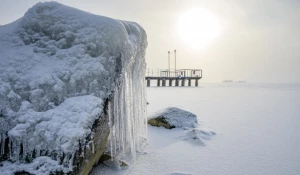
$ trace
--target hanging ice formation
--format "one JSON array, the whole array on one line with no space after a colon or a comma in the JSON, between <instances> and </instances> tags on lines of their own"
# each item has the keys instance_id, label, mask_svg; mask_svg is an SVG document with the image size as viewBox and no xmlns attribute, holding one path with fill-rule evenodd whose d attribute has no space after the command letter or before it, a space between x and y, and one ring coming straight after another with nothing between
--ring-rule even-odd
<instances>
[{"instance_id":1,"label":"hanging ice formation","mask_svg":"<svg viewBox=\"0 0 300 175\"><path fill-rule=\"evenodd\" d=\"M146 102L146 96L144 80L145 70L145 65L144 60L140 58L140 53L127 65L125 65L123 74L121 74L120 80L117 84L114 91L113 98L109 103L109 115L110 137L110 151L112 156L120 155L123 156L128 156L128 153L134 160L136 157L136 152L140 150L140 145L143 138L146 138L147 132Z\"/></svg>"}]
</instances>

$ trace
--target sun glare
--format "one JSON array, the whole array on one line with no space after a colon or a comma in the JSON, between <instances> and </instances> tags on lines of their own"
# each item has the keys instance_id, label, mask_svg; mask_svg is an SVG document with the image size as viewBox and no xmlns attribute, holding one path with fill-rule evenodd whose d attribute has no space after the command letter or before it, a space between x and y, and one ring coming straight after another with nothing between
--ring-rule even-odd
<instances>
[{"instance_id":1,"label":"sun glare","mask_svg":"<svg viewBox=\"0 0 300 175\"><path fill-rule=\"evenodd\" d=\"M198 9L193 9L181 15L178 22L178 31L180 36L185 42L187 44L191 47L195 49L203 48L204 47L211 43L220 33L222 29L218 19L212 12L207 9L203 8L196 8Z\"/></svg>"}]
</instances>

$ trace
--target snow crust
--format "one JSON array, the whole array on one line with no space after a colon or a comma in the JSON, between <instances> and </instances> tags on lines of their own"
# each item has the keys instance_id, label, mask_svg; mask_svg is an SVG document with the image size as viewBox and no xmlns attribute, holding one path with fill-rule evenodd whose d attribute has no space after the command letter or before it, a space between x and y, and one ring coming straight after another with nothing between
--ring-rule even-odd
<instances>
[{"instance_id":1,"label":"snow crust","mask_svg":"<svg viewBox=\"0 0 300 175\"><path fill-rule=\"evenodd\" d=\"M14 161L22 160L20 156L32 157L32 151L37 151L37 156L45 154L45 149L49 152L59 152L51 159L63 165L64 173L72 170L72 160L74 152L79 149L79 142L84 147L87 136L92 136L91 129L94 122L103 112L103 104L116 91L116 95L112 99L113 106L110 115L111 137L115 143L115 147L121 148L125 154L129 149L132 154L136 151L137 139L145 134L145 95L142 76L145 70L145 61L144 57L147 44L145 31L137 23L117 20L84 12L55 2L37 3L23 17L16 21L0 28L0 120L1 150L0 155L4 154L5 141L6 137L11 140L9 160ZM20 154L21 144L23 155ZM65 159L60 161L63 154Z\"/></svg>"},{"instance_id":2,"label":"snow crust","mask_svg":"<svg viewBox=\"0 0 300 175\"><path fill-rule=\"evenodd\" d=\"M167 108L160 110L148 117L148 120L157 118L161 118L165 120L167 120L165 121L171 125L169 126L173 126L177 128L186 128L184 127L190 128L194 128L198 126L198 122L197 117L196 115L188 111L180 109L176 107L167 107Z\"/></svg>"}]
</instances>

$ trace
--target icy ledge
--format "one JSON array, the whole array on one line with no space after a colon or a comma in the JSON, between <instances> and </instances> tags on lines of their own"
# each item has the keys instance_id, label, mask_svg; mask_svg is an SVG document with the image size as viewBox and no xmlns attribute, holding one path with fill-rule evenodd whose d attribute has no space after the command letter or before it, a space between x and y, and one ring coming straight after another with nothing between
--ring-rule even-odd
<instances>
[{"instance_id":1,"label":"icy ledge","mask_svg":"<svg viewBox=\"0 0 300 175\"><path fill-rule=\"evenodd\" d=\"M113 19L88 13L55 2L37 3L22 18L10 24L1 26L0 31L0 132L0 172L20 172L24 171L35 174L40 173L48 174L52 172L74 173L74 168L78 168L79 164L84 163L91 154L101 154L97 148L103 147L96 144L105 144L109 131L112 155L122 155L134 158L139 146L140 138L146 136L145 97L144 75L145 71L145 52L147 44L145 31L137 24Z\"/></svg>"}]
</instances>

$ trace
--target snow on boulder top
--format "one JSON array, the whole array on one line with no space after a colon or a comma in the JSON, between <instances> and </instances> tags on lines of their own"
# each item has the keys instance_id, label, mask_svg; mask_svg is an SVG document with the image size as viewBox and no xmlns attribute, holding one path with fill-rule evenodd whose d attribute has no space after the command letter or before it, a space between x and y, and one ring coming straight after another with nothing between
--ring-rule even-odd
<instances>
[{"instance_id":1,"label":"snow on boulder top","mask_svg":"<svg viewBox=\"0 0 300 175\"><path fill-rule=\"evenodd\" d=\"M190 128L194 128L198 126L198 123L197 116L194 114L185 110L180 109L175 107L169 107L164 109L163 109L150 116L148 119L148 124L149 124L153 126L163 126L169 129L174 128L183 128L185 127Z\"/></svg>"},{"instance_id":2,"label":"snow on boulder top","mask_svg":"<svg viewBox=\"0 0 300 175\"><path fill-rule=\"evenodd\" d=\"M0 123L0 141L4 145L4 139L9 138L16 147L22 144L24 155L33 150L61 151L71 153L78 148L78 140L84 141L90 133L93 124L103 111L103 104L109 97L124 77L129 70L137 72L135 77L144 74L145 64L145 52L147 44L146 34L142 27L133 22L122 21L92 14L54 2L46 2L37 4L28 10L23 17L10 24L1 26L0 31ZM17 147L10 160L18 160L18 153L21 151ZM135 71L136 68L141 72Z\"/></svg>"},{"instance_id":3,"label":"snow on boulder top","mask_svg":"<svg viewBox=\"0 0 300 175\"><path fill-rule=\"evenodd\" d=\"M143 54L146 44L146 36L144 30L136 23L120 21L88 13L53 2L46 3L39 3L27 11L25 16L13 23L8 25L2 26L0 30L0 65L1 69L0 76L0 102L3 112L8 113L10 109L17 113L22 103L14 98L7 105L7 95L12 91L21 97L23 102L23 100L30 101L36 111L44 111L52 108L60 104L67 98L72 96L87 95L91 94L104 99L113 88L115 80L120 73L122 67L125 67L133 61L137 54ZM8 109L3 109L5 105Z\"/></svg>"}]
</instances>

